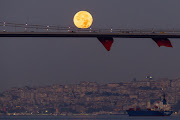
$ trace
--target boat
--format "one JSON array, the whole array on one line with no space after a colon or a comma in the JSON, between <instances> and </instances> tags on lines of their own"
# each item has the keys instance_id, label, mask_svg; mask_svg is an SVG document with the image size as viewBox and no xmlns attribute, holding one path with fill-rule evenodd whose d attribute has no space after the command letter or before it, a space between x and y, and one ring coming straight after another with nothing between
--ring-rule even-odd
<instances>
[{"instance_id":1,"label":"boat","mask_svg":"<svg viewBox=\"0 0 180 120\"><path fill-rule=\"evenodd\" d=\"M163 96L163 101L158 101L154 103L154 107L153 108L147 107L147 109L140 109L139 107L134 109L135 108L131 108L128 110L126 110L129 116L169 116L174 112L171 110L171 106L168 104L167 103L165 97L165 93ZM150 105L150 102L149 103Z\"/></svg>"},{"instance_id":2,"label":"boat","mask_svg":"<svg viewBox=\"0 0 180 120\"><path fill-rule=\"evenodd\" d=\"M148 110L144 110L136 111L138 110L134 111L136 110L130 111L132 110L127 110L128 115L131 116L169 116L174 112L172 111L160 111Z\"/></svg>"}]
</instances>

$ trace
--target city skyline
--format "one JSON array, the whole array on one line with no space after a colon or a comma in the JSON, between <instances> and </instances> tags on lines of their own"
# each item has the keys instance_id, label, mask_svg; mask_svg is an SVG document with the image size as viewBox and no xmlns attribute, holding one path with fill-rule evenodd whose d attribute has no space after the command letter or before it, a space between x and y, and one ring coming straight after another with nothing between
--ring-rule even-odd
<instances>
[{"instance_id":1,"label":"city skyline","mask_svg":"<svg viewBox=\"0 0 180 120\"><path fill-rule=\"evenodd\" d=\"M3 113L7 115L26 115L49 114L63 115L84 114L91 114L95 115L104 114L125 114L125 111L131 108L139 108L144 109L148 108L148 102L153 109L156 103L162 101L163 95L165 95L164 99L166 99L168 104L174 112L179 112L179 104L180 78L172 80L166 78L157 80L152 80L150 76L145 80L141 81L134 80L130 82L112 83L104 84L100 84L96 82L91 82L83 81L77 84L60 85L56 84L47 86L35 87L29 87L27 86L19 88L15 87L8 90L0 94L0 113Z\"/></svg>"},{"instance_id":2,"label":"city skyline","mask_svg":"<svg viewBox=\"0 0 180 120\"><path fill-rule=\"evenodd\" d=\"M1 79L0 91L6 90L12 87L48 85L57 84L78 83L85 80L90 82L109 83L115 83L129 81L135 78L139 80L144 79L146 75L151 75L155 78L173 78L180 77L179 73L180 67L179 63L180 59L179 53L180 47L180 39L170 39L172 42L173 48L158 47L155 42L150 39L124 39L115 38L115 42L112 47L112 51L107 52L96 38L37 38L0 38L0 74L1 72L0 81ZM73 18L76 13L81 10L89 11L92 14L94 21L91 28L115 28L154 29L179 29L180 23L179 7L180 1L176 0L172 1L163 1L158 0L146 1L141 0L133 1L127 0L117 1L119 0L111 1L86 1L80 0L60 1L56 0L52 2L47 0L39 1L32 0L30 1L23 0L15 1L6 0L0 2L0 21L14 22L18 23L47 24L53 25L70 26L74 27ZM0 26L0 30L2 31L2 26Z\"/></svg>"}]
</instances>

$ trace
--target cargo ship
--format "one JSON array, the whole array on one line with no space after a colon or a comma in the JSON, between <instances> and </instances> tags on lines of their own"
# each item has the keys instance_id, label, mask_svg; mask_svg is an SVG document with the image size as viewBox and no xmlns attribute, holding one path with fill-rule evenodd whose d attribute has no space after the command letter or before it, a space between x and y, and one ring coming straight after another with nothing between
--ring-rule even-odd
<instances>
[{"instance_id":1,"label":"cargo ship","mask_svg":"<svg viewBox=\"0 0 180 120\"><path fill-rule=\"evenodd\" d=\"M167 103L165 98L165 94L163 95L163 99L162 101L158 101L154 103L154 107L153 108L147 107L147 109L142 109L138 107L136 108L131 108L128 110L127 111L128 115L131 116L169 116L174 112L171 110L171 106L168 104Z\"/></svg>"}]
</instances>

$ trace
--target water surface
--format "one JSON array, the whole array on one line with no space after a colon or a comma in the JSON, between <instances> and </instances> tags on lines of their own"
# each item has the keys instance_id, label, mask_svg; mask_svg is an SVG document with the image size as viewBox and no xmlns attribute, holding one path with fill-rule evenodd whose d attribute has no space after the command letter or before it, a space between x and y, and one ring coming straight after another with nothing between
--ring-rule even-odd
<instances>
[{"instance_id":1,"label":"water surface","mask_svg":"<svg viewBox=\"0 0 180 120\"><path fill-rule=\"evenodd\" d=\"M180 120L180 115L165 116L151 117L130 117L126 115L99 115L97 116L0 116L0 120Z\"/></svg>"}]
</instances>

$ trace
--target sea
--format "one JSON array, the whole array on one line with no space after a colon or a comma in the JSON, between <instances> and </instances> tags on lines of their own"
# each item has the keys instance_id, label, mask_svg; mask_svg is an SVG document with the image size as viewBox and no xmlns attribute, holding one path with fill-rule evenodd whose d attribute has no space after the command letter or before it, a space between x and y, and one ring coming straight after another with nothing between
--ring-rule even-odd
<instances>
[{"instance_id":1,"label":"sea","mask_svg":"<svg viewBox=\"0 0 180 120\"><path fill-rule=\"evenodd\" d=\"M131 117L127 115L95 115L97 116L93 115L89 115L84 116L0 116L0 120L180 120L180 115L165 116L153 117Z\"/></svg>"}]
</instances>

